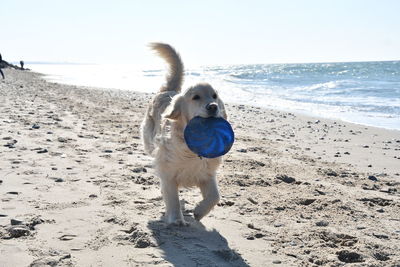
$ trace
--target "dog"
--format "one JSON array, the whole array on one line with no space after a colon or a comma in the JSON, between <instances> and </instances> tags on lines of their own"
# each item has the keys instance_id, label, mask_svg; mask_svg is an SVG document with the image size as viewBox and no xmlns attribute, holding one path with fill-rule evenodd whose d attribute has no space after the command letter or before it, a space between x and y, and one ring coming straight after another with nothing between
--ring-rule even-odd
<instances>
[{"instance_id":1,"label":"dog","mask_svg":"<svg viewBox=\"0 0 400 267\"><path fill-rule=\"evenodd\" d=\"M187 124L192 118L199 116L204 118L213 117L220 117L227 119L225 107L216 90L207 83L200 83L189 88L185 91L181 91L184 75L184 67L180 56L174 48L167 44L161 43L151 43L150 47L162 58L168 63L169 69L165 83L149 104L141 128L141 136L146 153L154 157L154 163L156 171L160 179L162 193L166 208L165 219L168 224L181 225L188 225L183 216L180 205L179 192L179 187L199 187L202 195L203 199L194 209L194 218L199 221L208 214L219 201L220 197L216 177L216 172L222 161L221 157L215 158L202 158L192 152L185 143L184 136L184 130Z\"/></svg>"}]
</instances>

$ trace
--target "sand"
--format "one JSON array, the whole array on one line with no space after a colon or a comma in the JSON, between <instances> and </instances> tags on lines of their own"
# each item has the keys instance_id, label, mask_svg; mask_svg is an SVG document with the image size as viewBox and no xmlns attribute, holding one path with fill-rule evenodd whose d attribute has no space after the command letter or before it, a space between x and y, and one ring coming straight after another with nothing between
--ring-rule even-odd
<instances>
[{"instance_id":1,"label":"sand","mask_svg":"<svg viewBox=\"0 0 400 267\"><path fill-rule=\"evenodd\" d=\"M222 199L217 207L199 223L192 219L194 206L200 199L199 189L182 190L186 218L191 224L187 227L168 227L162 220L164 208L158 181L150 157L144 154L139 135L139 126L151 94L63 85L47 82L39 74L23 71L5 69L6 80L0 81L0 266L295 266L346 266L400 266L400 132L284 112L228 103L227 108L237 139L231 151L226 155L218 176Z\"/></svg>"}]
</instances>

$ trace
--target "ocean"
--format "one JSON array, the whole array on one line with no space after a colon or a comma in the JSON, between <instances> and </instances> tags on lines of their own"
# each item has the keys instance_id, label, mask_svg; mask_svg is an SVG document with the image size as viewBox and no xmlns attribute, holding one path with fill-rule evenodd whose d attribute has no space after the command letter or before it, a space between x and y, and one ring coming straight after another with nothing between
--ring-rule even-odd
<instances>
[{"instance_id":1,"label":"ocean","mask_svg":"<svg viewBox=\"0 0 400 267\"><path fill-rule=\"evenodd\" d=\"M400 61L386 61L382 62L355 62L333 63L231 65L215 66L206 66L186 69L184 88L191 86L198 82L208 82L218 91L224 101L230 103L244 104L293 112L297 112L318 117L336 119L371 126L400 130ZM26 64L32 70L46 74L45 78L54 82L94 87L129 90L144 92L156 92L165 79L166 71L161 65L156 68L141 68L131 65L60 64Z\"/></svg>"}]
</instances>

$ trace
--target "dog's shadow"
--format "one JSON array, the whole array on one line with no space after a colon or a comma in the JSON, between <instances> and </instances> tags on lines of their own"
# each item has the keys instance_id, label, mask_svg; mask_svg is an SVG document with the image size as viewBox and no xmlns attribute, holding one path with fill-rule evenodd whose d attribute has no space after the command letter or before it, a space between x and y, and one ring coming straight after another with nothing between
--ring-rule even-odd
<instances>
[{"instance_id":1,"label":"dog's shadow","mask_svg":"<svg viewBox=\"0 0 400 267\"><path fill-rule=\"evenodd\" d=\"M175 266L249 266L239 254L229 247L227 240L216 230L207 230L203 224L190 217L185 216L185 220L190 223L189 226L167 226L165 222L161 220L151 221L148 224L148 228L152 231L153 235L157 242L159 247L163 252L163 258Z\"/></svg>"}]
</instances>

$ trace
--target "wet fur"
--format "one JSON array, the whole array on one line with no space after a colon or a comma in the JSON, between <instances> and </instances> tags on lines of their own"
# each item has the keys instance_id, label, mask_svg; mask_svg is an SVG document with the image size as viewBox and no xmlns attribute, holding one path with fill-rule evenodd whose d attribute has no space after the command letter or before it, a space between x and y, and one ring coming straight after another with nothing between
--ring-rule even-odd
<instances>
[{"instance_id":1,"label":"wet fur","mask_svg":"<svg viewBox=\"0 0 400 267\"><path fill-rule=\"evenodd\" d=\"M183 132L189 120L196 116L207 117L227 117L224 105L213 88L207 83L197 84L181 93L181 88L183 80L183 64L178 53L168 44L156 43L150 45L168 64L169 68L166 84L162 86L157 94L150 103L141 127L141 134L145 151L155 158L155 167L161 181L161 188L166 207L165 219L168 223L182 225L186 224L181 210L178 192L179 187L191 187L196 186L200 188L203 199L196 207L194 211L194 216L198 221L205 216L219 202L219 195L216 178L216 172L221 162L221 158L208 159L199 157L189 150L184 140ZM210 112L210 106L213 106L214 110Z\"/></svg>"}]
</instances>

